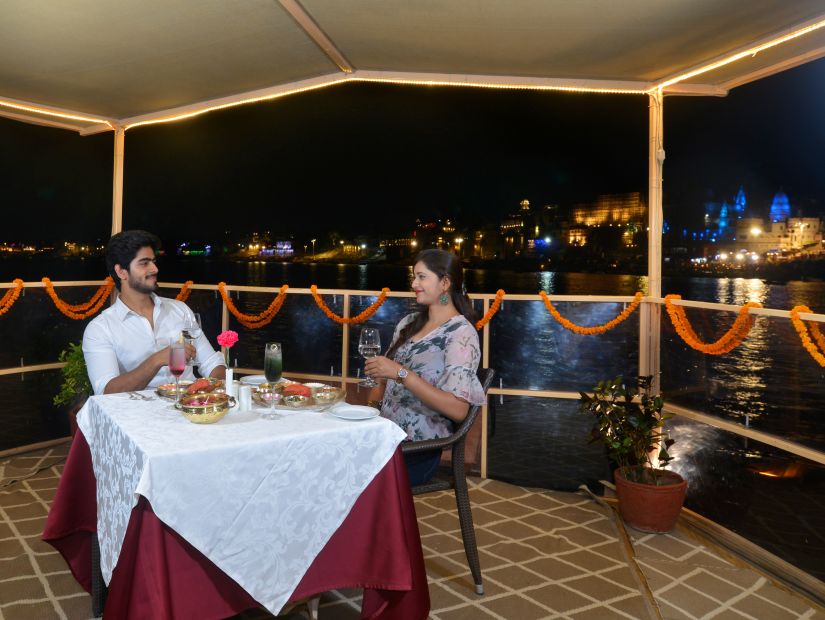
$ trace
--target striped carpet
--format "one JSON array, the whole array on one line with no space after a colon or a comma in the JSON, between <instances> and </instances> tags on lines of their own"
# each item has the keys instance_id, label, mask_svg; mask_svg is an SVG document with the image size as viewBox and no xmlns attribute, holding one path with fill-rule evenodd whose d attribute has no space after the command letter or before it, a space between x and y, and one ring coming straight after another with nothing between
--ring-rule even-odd
<instances>
[{"instance_id":1,"label":"striped carpet","mask_svg":"<svg viewBox=\"0 0 825 620\"><path fill-rule=\"evenodd\" d=\"M475 596L465 559L452 493L441 492L415 498L428 576L433 620L566 618L573 619L666 619L731 618L825 620L825 613L806 600L777 586L758 573L726 559L680 528L670 535L646 535L630 531L629 541L611 509L582 494L530 490L491 480L473 480L470 486L486 592L484 597ZM89 619L90 599L73 579L61 557L39 539L69 446L65 445L0 458L0 620ZM324 620L359 618L360 591L334 591L322 596L319 616ZM271 618L258 610L238 615L238 620ZM293 610L289 618L304 618L302 610Z\"/></svg>"}]
</instances>

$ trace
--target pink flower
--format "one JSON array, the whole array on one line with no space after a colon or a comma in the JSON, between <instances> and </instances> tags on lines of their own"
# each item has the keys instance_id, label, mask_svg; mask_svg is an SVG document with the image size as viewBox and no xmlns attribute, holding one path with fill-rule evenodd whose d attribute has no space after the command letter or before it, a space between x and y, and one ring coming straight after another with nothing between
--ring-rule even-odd
<instances>
[{"instance_id":1,"label":"pink flower","mask_svg":"<svg viewBox=\"0 0 825 620\"><path fill-rule=\"evenodd\" d=\"M238 333L232 330L227 330L218 335L217 340L218 344L223 347L230 348L238 342L239 338Z\"/></svg>"}]
</instances>

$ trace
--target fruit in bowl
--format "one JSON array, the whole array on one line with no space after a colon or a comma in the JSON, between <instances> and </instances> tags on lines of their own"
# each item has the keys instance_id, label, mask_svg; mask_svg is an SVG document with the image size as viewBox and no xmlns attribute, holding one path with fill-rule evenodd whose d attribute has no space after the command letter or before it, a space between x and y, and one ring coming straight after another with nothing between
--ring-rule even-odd
<instances>
[{"instance_id":1,"label":"fruit in bowl","mask_svg":"<svg viewBox=\"0 0 825 620\"><path fill-rule=\"evenodd\" d=\"M193 382L186 390L186 394L196 394L212 392L223 386L223 382L221 380L212 378L200 378Z\"/></svg>"},{"instance_id":2,"label":"fruit in bowl","mask_svg":"<svg viewBox=\"0 0 825 620\"><path fill-rule=\"evenodd\" d=\"M285 398L291 396L301 396L309 398L312 392L311 388L302 384L297 383L293 383L285 386L282 390L282 393Z\"/></svg>"}]
</instances>

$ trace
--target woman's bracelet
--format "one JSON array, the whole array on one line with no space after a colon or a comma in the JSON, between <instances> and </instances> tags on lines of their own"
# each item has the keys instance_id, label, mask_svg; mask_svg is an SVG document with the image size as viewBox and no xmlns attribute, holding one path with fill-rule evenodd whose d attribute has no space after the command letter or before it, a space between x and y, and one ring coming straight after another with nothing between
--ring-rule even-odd
<instances>
[{"instance_id":1,"label":"woman's bracelet","mask_svg":"<svg viewBox=\"0 0 825 620\"><path fill-rule=\"evenodd\" d=\"M380 410L381 408L381 401L379 400L368 400L367 403L368 406L373 407Z\"/></svg>"}]
</instances>

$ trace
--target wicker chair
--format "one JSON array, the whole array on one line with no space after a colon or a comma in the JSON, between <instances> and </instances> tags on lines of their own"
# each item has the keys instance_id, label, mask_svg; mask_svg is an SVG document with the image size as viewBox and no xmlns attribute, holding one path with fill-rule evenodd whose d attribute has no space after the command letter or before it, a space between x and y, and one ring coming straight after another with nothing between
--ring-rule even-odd
<instances>
[{"instance_id":1,"label":"wicker chair","mask_svg":"<svg viewBox=\"0 0 825 620\"><path fill-rule=\"evenodd\" d=\"M484 595L484 590L482 581L465 471L465 449L466 435L477 417L480 407L476 405L471 407L465 419L450 437L402 443L402 451L405 455L452 448L452 476L447 479L437 477L430 481L412 488L413 495L454 488L465 551L473 578L477 595ZM477 374L486 395L495 373L494 369L480 369Z\"/></svg>"}]
</instances>

